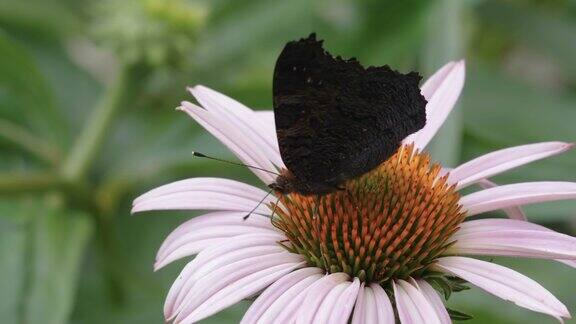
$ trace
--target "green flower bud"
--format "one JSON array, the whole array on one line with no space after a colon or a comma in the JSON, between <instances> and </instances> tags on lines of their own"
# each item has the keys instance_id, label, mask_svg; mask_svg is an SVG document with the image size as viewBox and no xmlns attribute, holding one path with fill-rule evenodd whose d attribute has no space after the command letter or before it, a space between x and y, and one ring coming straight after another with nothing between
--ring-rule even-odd
<instances>
[{"instance_id":1,"label":"green flower bud","mask_svg":"<svg viewBox=\"0 0 576 324\"><path fill-rule=\"evenodd\" d=\"M206 7L199 3L185 0L106 0L97 4L94 8L94 19L91 30L96 38L103 45L116 51L121 60L129 64L146 64L153 67L181 65L190 54L198 34L206 22L208 12Z\"/></svg>"}]
</instances>

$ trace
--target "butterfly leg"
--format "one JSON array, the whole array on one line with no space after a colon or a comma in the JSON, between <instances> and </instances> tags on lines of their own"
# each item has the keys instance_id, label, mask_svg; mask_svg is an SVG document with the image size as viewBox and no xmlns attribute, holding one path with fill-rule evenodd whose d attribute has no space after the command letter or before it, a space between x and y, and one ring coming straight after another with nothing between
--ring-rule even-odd
<instances>
[{"instance_id":1,"label":"butterfly leg","mask_svg":"<svg viewBox=\"0 0 576 324\"><path fill-rule=\"evenodd\" d=\"M282 196L278 195L277 199L274 205L274 207L270 216L270 219L273 220L274 218L274 216L276 212L277 207L279 203L280 197Z\"/></svg>"}]
</instances>

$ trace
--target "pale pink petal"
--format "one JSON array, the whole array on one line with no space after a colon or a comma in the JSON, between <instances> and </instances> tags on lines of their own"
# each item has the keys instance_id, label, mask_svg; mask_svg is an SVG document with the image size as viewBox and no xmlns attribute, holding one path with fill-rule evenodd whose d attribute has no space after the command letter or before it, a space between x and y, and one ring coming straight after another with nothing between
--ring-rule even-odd
<instances>
[{"instance_id":1,"label":"pale pink petal","mask_svg":"<svg viewBox=\"0 0 576 324\"><path fill-rule=\"evenodd\" d=\"M298 295L315 282L321 278L324 272L321 268L308 267L294 271L286 275L279 279L264 291L253 303L244 315L240 324L247 324L260 322L265 323L269 323L274 322L283 309Z\"/></svg>"},{"instance_id":2,"label":"pale pink petal","mask_svg":"<svg viewBox=\"0 0 576 324\"><path fill-rule=\"evenodd\" d=\"M188 263L172 286L165 301L164 312L167 319L171 319L184 309L187 304L189 297L193 295L193 291L199 284L199 280L207 276L212 271L216 270L220 267L230 266L236 262L247 259L256 261L256 257L269 259L274 258L281 258L287 256L285 251L279 251L270 246L262 246L243 249L232 253L228 253L224 256L219 258L215 258L205 265L198 265L198 263L190 262ZM200 272L196 271L198 269L202 270Z\"/></svg>"},{"instance_id":3,"label":"pale pink petal","mask_svg":"<svg viewBox=\"0 0 576 324\"><path fill-rule=\"evenodd\" d=\"M393 288L396 307L398 314L399 319L401 324L413 324L424 323L427 321L421 315L418 307L407 292L404 289L397 281L393 281L392 284Z\"/></svg>"},{"instance_id":4,"label":"pale pink petal","mask_svg":"<svg viewBox=\"0 0 576 324\"><path fill-rule=\"evenodd\" d=\"M373 283L369 287L372 291L374 298L374 302L371 307L375 307L375 309L377 316L377 321L374 323L385 324L394 324L395 322L394 311L392 305L388 296L384 289L380 285Z\"/></svg>"},{"instance_id":5,"label":"pale pink petal","mask_svg":"<svg viewBox=\"0 0 576 324\"><path fill-rule=\"evenodd\" d=\"M448 324L452 323L450 316L446 309L442 300L437 291L427 282L424 280L420 279L413 283L414 286L418 288L420 292L428 301L433 308L440 319L441 324Z\"/></svg>"},{"instance_id":6,"label":"pale pink petal","mask_svg":"<svg viewBox=\"0 0 576 324\"><path fill-rule=\"evenodd\" d=\"M446 64L439 69L431 76L425 81L421 87L421 94L427 99L425 100L429 100L432 96L438 89L453 69L458 62L453 61Z\"/></svg>"},{"instance_id":7,"label":"pale pink petal","mask_svg":"<svg viewBox=\"0 0 576 324\"><path fill-rule=\"evenodd\" d=\"M192 93L201 104L203 99L210 99L219 104L225 109L228 113L236 115L245 114L249 114L254 112L252 109L224 94L202 85L198 85L192 88L204 91L204 97L200 98L196 97L196 94ZM193 90L189 86L188 91Z\"/></svg>"},{"instance_id":8,"label":"pale pink petal","mask_svg":"<svg viewBox=\"0 0 576 324\"><path fill-rule=\"evenodd\" d=\"M183 241L177 242L168 246L166 250L161 253L158 253L156 261L154 265L154 270L156 271L173 262L182 258L192 256L200 252L209 246L219 244L232 237L249 234L268 234L270 231L257 228L249 229L245 227L235 227L237 228L207 229L189 237L185 237Z\"/></svg>"},{"instance_id":9,"label":"pale pink petal","mask_svg":"<svg viewBox=\"0 0 576 324\"><path fill-rule=\"evenodd\" d=\"M360 288L357 299L351 324L377 323L375 324L395 324L395 317L393 307L387 294L383 288L377 284L373 283L369 286Z\"/></svg>"},{"instance_id":10,"label":"pale pink petal","mask_svg":"<svg viewBox=\"0 0 576 324\"><path fill-rule=\"evenodd\" d=\"M308 292L304 300L296 317L296 323L306 324L312 322L319 310L319 308L327 294L334 288L340 284L349 280L349 276L344 273L335 273L326 276L319 280Z\"/></svg>"},{"instance_id":11,"label":"pale pink petal","mask_svg":"<svg viewBox=\"0 0 576 324\"><path fill-rule=\"evenodd\" d=\"M232 125L214 117L214 115L204 109L189 102L182 102L179 109L184 111L233 152L244 164L270 171L268 172L252 168L249 169L258 176L264 183L268 184L274 182L276 176L269 172L276 172L277 170L266 155L260 151L258 147L248 138L237 130Z\"/></svg>"},{"instance_id":12,"label":"pale pink petal","mask_svg":"<svg viewBox=\"0 0 576 324\"><path fill-rule=\"evenodd\" d=\"M354 280L351 284L347 285L347 287L338 298L332 307L332 309L329 313L330 316L327 323L339 323L344 324L348 323L360 288L360 282L358 278L354 278Z\"/></svg>"},{"instance_id":13,"label":"pale pink petal","mask_svg":"<svg viewBox=\"0 0 576 324\"><path fill-rule=\"evenodd\" d=\"M198 266L201 266L207 270L209 265L214 264L215 260L222 260L225 262L232 259L228 254L236 254L245 249L251 250L256 247L259 248L276 248L270 253L283 252L287 251L277 243L286 238L282 233L268 234L259 234L242 235L231 238L219 245L205 249L195 257L192 263ZM202 271L195 268L196 276L201 275ZM254 252L254 255L261 255Z\"/></svg>"},{"instance_id":14,"label":"pale pink petal","mask_svg":"<svg viewBox=\"0 0 576 324\"><path fill-rule=\"evenodd\" d=\"M212 113L222 121L228 123L248 138L253 143L269 158L272 163L281 168L284 167L280 155L275 137L270 137L265 125L260 118L256 115L254 111L246 107L240 103L224 95L206 87L200 85L189 89L201 105L207 110Z\"/></svg>"},{"instance_id":15,"label":"pale pink petal","mask_svg":"<svg viewBox=\"0 0 576 324\"><path fill-rule=\"evenodd\" d=\"M523 275L508 268L488 262L464 257L444 257L436 260L435 269L453 275L457 276L490 293L505 300L511 301L517 305L535 311L551 315L561 321L562 317L567 318L571 318L567 309L561 302L542 286L531 279Z\"/></svg>"},{"instance_id":16,"label":"pale pink petal","mask_svg":"<svg viewBox=\"0 0 576 324\"><path fill-rule=\"evenodd\" d=\"M494 230L498 230L504 227L510 227L513 222L513 228L520 230L528 230L550 232L556 232L543 226L525 221L491 218L487 219L482 219L471 221L464 222L460 227L460 229L455 233L459 235L464 235L472 233L483 232ZM572 267L576 267L576 261L557 259L557 261ZM473 224L473 226L467 225L469 224Z\"/></svg>"},{"instance_id":17,"label":"pale pink petal","mask_svg":"<svg viewBox=\"0 0 576 324\"><path fill-rule=\"evenodd\" d=\"M167 236L159 250L159 253L166 249L168 245L173 244L174 241L179 239L184 236L206 228L212 228L220 226L237 225L246 226L251 228L254 227L276 231L278 230L272 224L269 217L256 214L254 214L244 220L245 212L239 212L222 211L218 212L212 212L194 217L183 223L176 228Z\"/></svg>"},{"instance_id":18,"label":"pale pink petal","mask_svg":"<svg viewBox=\"0 0 576 324\"><path fill-rule=\"evenodd\" d=\"M531 182L529 183L523 183L504 185L472 193L461 198L460 203L470 216L486 212L510 207L549 201L576 199L576 183L568 182Z\"/></svg>"},{"instance_id":19,"label":"pale pink petal","mask_svg":"<svg viewBox=\"0 0 576 324\"><path fill-rule=\"evenodd\" d=\"M364 283L361 283L360 287L354 308L354 311L352 317L351 324L377 323L376 307L374 307L374 299L373 295L367 298L367 294L372 294L370 287L365 287Z\"/></svg>"},{"instance_id":20,"label":"pale pink petal","mask_svg":"<svg viewBox=\"0 0 576 324\"><path fill-rule=\"evenodd\" d=\"M404 139L403 143L406 144L414 143L417 149L423 149L433 137L444 122L456 103L464 84L465 74L465 65L464 61L450 63L450 66L439 70L438 74L431 77L430 86L426 85L426 89L424 89L423 94L428 101L426 108L426 125L420 130Z\"/></svg>"},{"instance_id":21,"label":"pale pink petal","mask_svg":"<svg viewBox=\"0 0 576 324\"><path fill-rule=\"evenodd\" d=\"M534 161L562 153L573 147L573 144L561 142L545 142L508 148L492 152L469 161L453 169L450 173L448 181L452 183L457 183L457 190L486 178L488 178L503 172Z\"/></svg>"},{"instance_id":22,"label":"pale pink petal","mask_svg":"<svg viewBox=\"0 0 576 324\"><path fill-rule=\"evenodd\" d=\"M294 295L291 300L287 301L284 306L275 317L273 322L278 323L294 323L300 311L303 306L308 294L312 290L314 290L316 286L322 285L321 279L326 276L321 277L313 282L308 287L304 287L302 291ZM263 323L271 322L273 321L266 321L262 320Z\"/></svg>"},{"instance_id":23,"label":"pale pink petal","mask_svg":"<svg viewBox=\"0 0 576 324\"><path fill-rule=\"evenodd\" d=\"M277 238L278 230L257 226L250 226L257 217L265 218L258 215L253 215L245 221L242 218L243 213L236 213L235 221L241 224L233 225L226 225L222 224L211 226L207 225L196 228L192 228L188 231L180 231L174 235L169 236L170 240L165 242L161 247L157 254L154 269L155 271L178 259L185 257L194 255L211 246L221 244L234 237L242 235L262 235L262 237L269 237L271 242L277 242L273 240ZM244 222L247 224L243 224L239 222ZM253 218L252 222L250 218Z\"/></svg>"},{"instance_id":24,"label":"pale pink petal","mask_svg":"<svg viewBox=\"0 0 576 324\"><path fill-rule=\"evenodd\" d=\"M481 255L496 256L494 255L547 259L576 259L576 244L575 239L569 236L558 233L535 231L509 230L502 230L491 233L478 233L456 237L457 241L446 253L448 254L467 255Z\"/></svg>"},{"instance_id":25,"label":"pale pink petal","mask_svg":"<svg viewBox=\"0 0 576 324\"><path fill-rule=\"evenodd\" d=\"M249 108L245 111L229 107L215 96L208 94L211 92L223 97L223 95L202 86L199 86L189 89L208 114L204 114L210 117L209 120L221 130L225 130L225 134L234 141L239 141L232 136L240 135L251 145L250 150L261 156L264 156L274 164L279 163L278 166L283 166L279 151L275 148L273 139L269 138L266 132L260 131L265 128L261 123L261 119Z\"/></svg>"},{"instance_id":26,"label":"pale pink petal","mask_svg":"<svg viewBox=\"0 0 576 324\"><path fill-rule=\"evenodd\" d=\"M284 237L279 234L257 234L255 235L244 235L233 237L222 243L205 249L197 255L195 259L188 263L172 286L165 303L165 314L166 318L171 318L175 316L178 309L181 309L185 300L190 293L192 288L200 278L210 273L214 270L244 259L256 257L275 255L283 255L288 252L276 243Z\"/></svg>"},{"instance_id":27,"label":"pale pink petal","mask_svg":"<svg viewBox=\"0 0 576 324\"><path fill-rule=\"evenodd\" d=\"M253 270L253 273L239 279L234 279L236 281L213 292L208 296L203 296L200 304L192 312L181 319L177 318L175 320L181 323L194 323L210 316L226 308L235 304L244 299L252 297L282 276L292 271L305 265L305 262L295 263L297 262L291 262L273 266L259 271L254 271L257 267L252 265L246 266L247 270ZM228 280L233 277L238 278L236 274L223 277L223 279ZM199 284L198 289L211 289L213 286L200 286ZM181 314L185 314L191 309L185 308ZM214 278L215 281L219 280Z\"/></svg>"},{"instance_id":28,"label":"pale pink petal","mask_svg":"<svg viewBox=\"0 0 576 324\"><path fill-rule=\"evenodd\" d=\"M537 226L525 225L525 221L506 219L501 219L500 222L488 222L484 220L475 220L462 223L458 232L451 238L456 241L446 252L450 254L495 255L514 256L551 259L576 259L576 238L549 230L543 230Z\"/></svg>"},{"instance_id":29,"label":"pale pink petal","mask_svg":"<svg viewBox=\"0 0 576 324\"><path fill-rule=\"evenodd\" d=\"M171 194L147 200L133 206L131 212L134 213L146 211L173 210L209 210L232 211L242 211L248 213L254 209L254 213L265 215L271 215L271 210L263 203L261 204L257 201L227 193L210 191L195 191L193 192L187 192Z\"/></svg>"},{"instance_id":30,"label":"pale pink petal","mask_svg":"<svg viewBox=\"0 0 576 324\"><path fill-rule=\"evenodd\" d=\"M177 193L201 191L210 191L226 193L240 197L251 199L257 202L266 196L267 192L261 189L245 183L234 180L221 178L198 177L196 178L191 178L170 183L151 190L141 195L134 200L133 205L139 204L148 200L168 195ZM272 199L267 200L271 201Z\"/></svg>"},{"instance_id":31,"label":"pale pink petal","mask_svg":"<svg viewBox=\"0 0 576 324\"><path fill-rule=\"evenodd\" d=\"M278 232L276 228L272 225L269 218L255 214L251 215L247 220L242 219L247 214L243 212L214 212L195 217L177 227L164 241L159 250L156 257L155 271L178 258L193 255L198 253L207 247L225 242L229 238L240 235L261 233L268 234L273 234Z\"/></svg>"},{"instance_id":32,"label":"pale pink petal","mask_svg":"<svg viewBox=\"0 0 576 324\"><path fill-rule=\"evenodd\" d=\"M416 319L417 317L423 319L422 323L435 323L437 324L442 323L435 309L424 295L420 291L417 287L406 281L402 280L395 280L396 288L400 291L400 301L397 297L397 302L402 303L405 305L410 304L410 306L404 308L404 319L401 315L400 317L402 324L411 323L419 323ZM408 311L410 314L407 319L406 314ZM400 308L399 304L396 305Z\"/></svg>"},{"instance_id":33,"label":"pale pink petal","mask_svg":"<svg viewBox=\"0 0 576 324\"><path fill-rule=\"evenodd\" d=\"M555 260L557 261L571 267L576 268L576 260Z\"/></svg>"},{"instance_id":34,"label":"pale pink petal","mask_svg":"<svg viewBox=\"0 0 576 324\"><path fill-rule=\"evenodd\" d=\"M527 217L522 208L518 206L511 206L513 207L504 208L503 211L510 219L520 220L527 221ZM481 188L486 189L493 188L498 186L499 185L487 179L482 179L477 183Z\"/></svg>"},{"instance_id":35,"label":"pale pink petal","mask_svg":"<svg viewBox=\"0 0 576 324\"><path fill-rule=\"evenodd\" d=\"M315 314L314 318L307 323L330 324L330 317L332 312L336 310L335 307L337 302L344 292L351 284L351 283L347 281L337 285L330 290L323 299ZM347 316L346 320L347 322L348 318Z\"/></svg>"},{"instance_id":36,"label":"pale pink petal","mask_svg":"<svg viewBox=\"0 0 576 324\"><path fill-rule=\"evenodd\" d=\"M458 235L462 235L471 233L482 232L493 230L498 230L503 228L507 228L512 226L516 229L521 230L530 230L553 231L541 225L529 222L524 221L507 219L499 218L486 218L484 219L479 219L463 222L460 226L459 230L456 232Z\"/></svg>"},{"instance_id":37,"label":"pale pink petal","mask_svg":"<svg viewBox=\"0 0 576 324\"><path fill-rule=\"evenodd\" d=\"M268 156L247 136L236 129L234 125L222 120L213 114L207 111L203 108L195 105L189 102L183 102L177 109L185 112L226 146L239 158L247 165L255 167L249 169L256 174L267 174L270 178L271 172L276 171ZM258 168L269 171L269 173L258 169Z\"/></svg>"},{"instance_id":38,"label":"pale pink petal","mask_svg":"<svg viewBox=\"0 0 576 324\"><path fill-rule=\"evenodd\" d=\"M193 323L209 316L244 299L252 296L286 274L305 265L301 256L286 252L261 255L241 259L225 265L216 267L211 266L210 270L197 280L183 299L182 306L177 311L176 321L180 323ZM197 272L203 269L201 265Z\"/></svg>"},{"instance_id":39,"label":"pale pink petal","mask_svg":"<svg viewBox=\"0 0 576 324\"><path fill-rule=\"evenodd\" d=\"M151 190L135 199L133 203L132 213L154 210L195 209L244 211L247 212L258 206L254 212L268 215L272 212L266 205L272 203L277 203L277 198L261 189L248 184L233 180L220 178L209 178L200 177L182 180L167 184ZM279 208L284 208L280 203Z\"/></svg>"},{"instance_id":40,"label":"pale pink petal","mask_svg":"<svg viewBox=\"0 0 576 324\"><path fill-rule=\"evenodd\" d=\"M271 110L263 110L259 111L255 111L256 114L260 119L265 126L264 130L268 136L274 139L274 143L276 148L278 148L277 136L276 132L275 121L274 112Z\"/></svg>"},{"instance_id":41,"label":"pale pink petal","mask_svg":"<svg viewBox=\"0 0 576 324\"><path fill-rule=\"evenodd\" d=\"M323 275L318 274L307 278L291 288L277 300L273 301L273 303L260 318L259 323L289 323L294 322L298 312L298 310L302 303L308 291L314 284L316 282L321 279Z\"/></svg>"},{"instance_id":42,"label":"pale pink petal","mask_svg":"<svg viewBox=\"0 0 576 324\"><path fill-rule=\"evenodd\" d=\"M163 310L165 319L169 320L173 319L176 315L176 309L180 307L180 305L177 301L178 296L181 294L182 290L194 282L189 279L193 272L192 271L193 266L194 267L190 261L182 270L176 279L173 283L166 297L164 304Z\"/></svg>"},{"instance_id":43,"label":"pale pink petal","mask_svg":"<svg viewBox=\"0 0 576 324\"><path fill-rule=\"evenodd\" d=\"M142 195L135 200L132 211L133 213L137 212L153 210L182 209L205 209L249 211L258 205L262 198L266 197L262 204L257 208L257 212L264 214L269 214L271 210L265 205L275 201L275 199L262 190L247 184L233 180L216 178L194 178L179 181L156 188Z\"/></svg>"}]
</instances>

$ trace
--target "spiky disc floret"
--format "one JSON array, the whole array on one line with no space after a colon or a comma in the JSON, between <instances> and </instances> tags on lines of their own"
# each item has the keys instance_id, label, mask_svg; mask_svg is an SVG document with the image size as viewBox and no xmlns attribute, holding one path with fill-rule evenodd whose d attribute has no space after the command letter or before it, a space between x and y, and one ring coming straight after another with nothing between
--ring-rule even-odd
<instances>
[{"instance_id":1,"label":"spiky disc floret","mask_svg":"<svg viewBox=\"0 0 576 324\"><path fill-rule=\"evenodd\" d=\"M323 196L320 200L314 197L293 194L279 196L284 208L277 208L274 224L285 233L291 244L283 244L291 251L305 256L310 265L323 268L330 272L345 272L364 281L384 284L393 279L422 274L430 264L452 244L449 239L466 216L458 203L460 197L454 186L447 184L447 175L439 176L441 168L438 164L431 164L429 155L414 150L413 146L402 146L395 155L372 171L359 178L348 182L345 190Z\"/></svg>"}]
</instances>

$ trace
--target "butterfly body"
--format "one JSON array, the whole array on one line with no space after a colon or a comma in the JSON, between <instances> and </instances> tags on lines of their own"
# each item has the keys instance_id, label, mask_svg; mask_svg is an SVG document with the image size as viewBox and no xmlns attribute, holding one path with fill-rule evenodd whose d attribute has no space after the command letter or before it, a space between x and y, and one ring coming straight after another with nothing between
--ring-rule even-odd
<instances>
[{"instance_id":1,"label":"butterfly body","mask_svg":"<svg viewBox=\"0 0 576 324\"><path fill-rule=\"evenodd\" d=\"M402 74L392 70L388 66L363 68L355 59L345 60L339 57L334 58L322 48L322 41L317 41L313 33L309 38L287 43L276 63L273 85L273 101L278 142L282 159L287 167L269 187L283 194L294 192L304 195L323 195L340 189L346 181L360 176L370 171L393 155L405 137L423 127L425 123L425 100L421 94L418 85L421 78L417 73Z\"/></svg>"}]
</instances>

